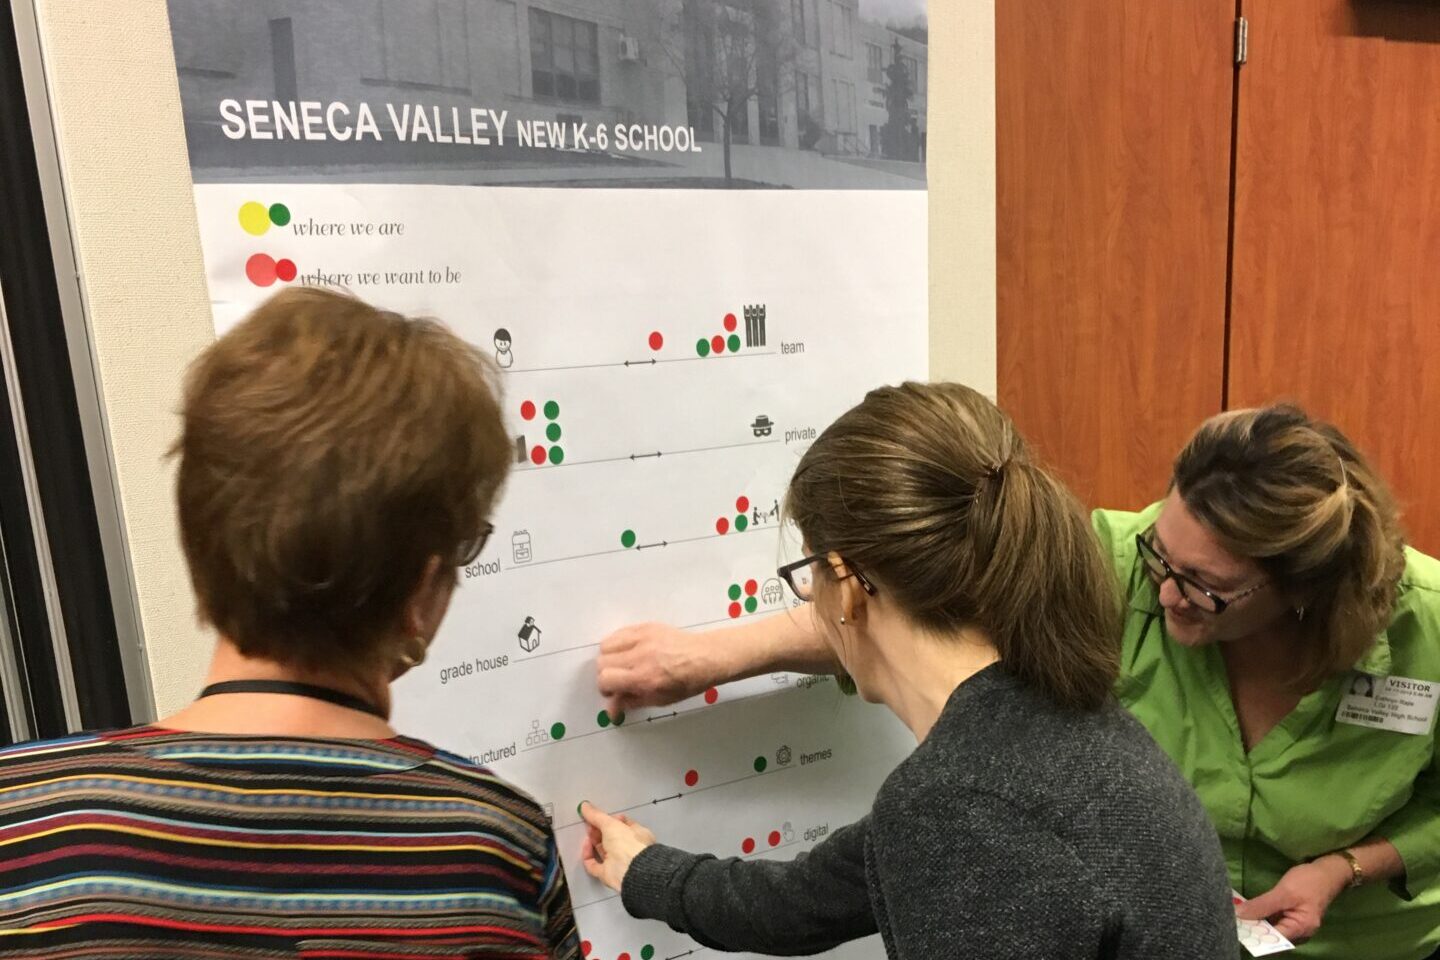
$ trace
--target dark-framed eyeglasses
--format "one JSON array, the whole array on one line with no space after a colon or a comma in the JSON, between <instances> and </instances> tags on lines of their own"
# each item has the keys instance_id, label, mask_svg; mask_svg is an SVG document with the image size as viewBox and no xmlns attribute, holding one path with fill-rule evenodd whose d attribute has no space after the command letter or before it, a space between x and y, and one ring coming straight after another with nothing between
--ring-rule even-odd
<instances>
[{"instance_id":1,"label":"dark-framed eyeglasses","mask_svg":"<svg viewBox=\"0 0 1440 960\"><path fill-rule=\"evenodd\" d=\"M782 566L777 569L777 574L790 588L793 594L800 600L807 602L813 600L816 575L815 564L821 563L826 570L834 571L828 560L828 553L818 553ZM851 571L843 576L835 576L836 581L854 577L867 594L874 595L876 591L873 585L849 561L845 561L847 569Z\"/></svg>"},{"instance_id":2,"label":"dark-framed eyeglasses","mask_svg":"<svg viewBox=\"0 0 1440 960\"><path fill-rule=\"evenodd\" d=\"M473 537L461 542L457 548L456 555L456 566L463 567L470 565L477 559L494 531L493 525L488 522L483 522L479 532Z\"/></svg>"},{"instance_id":3,"label":"dark-framed eyeglasses","mask_svg":"<svg viewBox=\"0 0 1440 960\"><path fill-rule=\"evenodd\" d=\"M1268 579L1264 579L1248 588L1227 598L1221 596L1206 588L1194 580L1176 571L1158 551L1144 534L1137 534L1136 539L1138 550L1147 574L1158 589L1167 580L1173 580L1182 596L1191 606L1203 612L1218 615L1237 602L1257 592L1268 583Z\"/></svg>"}]
</instances>

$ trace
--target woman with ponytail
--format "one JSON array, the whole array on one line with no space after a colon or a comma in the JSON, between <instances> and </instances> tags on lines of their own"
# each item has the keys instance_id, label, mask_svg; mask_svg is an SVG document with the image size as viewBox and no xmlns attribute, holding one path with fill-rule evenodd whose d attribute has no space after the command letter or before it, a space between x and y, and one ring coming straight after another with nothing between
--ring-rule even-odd
<instances>
[{"instance_id":1,"label":"woman with ponytail","mask_svg":"<svg viewBox=\"0 0 1440 960\"><path fill-rule=\"evenodd\" d=\"M1440 692L1440 563L1403 545L1397 507L1385 484L1343 434L1290 405L1221 413L1200 427L1177 458L1166 499L1138 513L1098 510L1091 519L1122 590L1117 700L1139 720L1192 783L1219 834L1232 887L1251 899L1239 907L1242 918L1270 918L1305 958L1420 960L1440 948L1440 769L1436 763L1435 714ZM599 666L600 685L615 709L680 699L717 682L778 669L835 670L825 636L834 626L813 603L797 617L777 616L727 631L722 641L653 624L627 628L604 641ZM1043 555L1052 578L1064 575L1064 555Z\"/></svg>"},{"instance_id":2,"label":"woman with ponytail","mask_svg":"<svg viewBox=\"0 0 1440 960\"><path fill-rule=\"evenodd\" d=\"M828 428L803 456L789 487L785 508L803 536L806 556L778 571L810 613L807 626L867 700L886 705L907 725L921 745L883 784L870 814L792 862L719 860L657 844L646 829L585 804L581 810L591 829L583 855L589 872L618 891L632 915L663 921L714 949L779 954L813 953L878 930L890 958L1227 958L1236 956L1234 920L1221 851L1201 805L1182 775L1111 695L1119 670L1120 612L1108 563L1078 505L1062 485L1032 459L1010 420L982 395L954 383L877 389Z\"/></svg>"}]
</instances>

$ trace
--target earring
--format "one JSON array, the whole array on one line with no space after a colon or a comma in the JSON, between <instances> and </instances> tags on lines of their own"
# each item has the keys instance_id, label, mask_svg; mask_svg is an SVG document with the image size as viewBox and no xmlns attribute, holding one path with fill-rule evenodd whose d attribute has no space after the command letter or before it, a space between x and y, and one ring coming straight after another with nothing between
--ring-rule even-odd
<instances>
[{"instance_id":1,"label":"earring","mask_svg":"<svg viewBox=\"0 0 1440 960\"><path fill-rule=\"evenodd\" d=\"M1305 608L1303 604L1296 609L1297 620L1303 621L1305 616Z\"/></svg>"},{"instance_id":2,"label":"earring","mask_svg":"<svg viewBox=\"0 0 1440 960\"><path fill-rule=\"evenodd\" d=\"M842 615L839 621L841 625L845 625L847 622L846 617Z\"/></svg>"},{"instance_id":3,"label":"earring","mask_svg":"<svg viewBox=\"0 0 1440 960\"><path fill-rule=\"evenodd\" d=\"M406 637L398 657L400 664L407 669L413 669L425 661L428 651L428 644L423 637L416 634Z\"/></svg>"}]
</instances>

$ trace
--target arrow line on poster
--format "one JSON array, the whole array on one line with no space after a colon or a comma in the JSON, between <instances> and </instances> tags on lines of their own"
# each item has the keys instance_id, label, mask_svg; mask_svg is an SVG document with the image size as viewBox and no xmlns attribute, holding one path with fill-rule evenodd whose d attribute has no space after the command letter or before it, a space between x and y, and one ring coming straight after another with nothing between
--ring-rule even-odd
<instances>
[{"instance_id":1,"label":"arrow line on poster","mask_svg":"<svg viewBox=\"0 0 1440 960\"><path fill-rule=\"evenodd\" d=\"M596 648L600 646L600 642L592 642L545 652L515 657L514 662L518 664L551 656ZM720 618L695 624L685 625L676 629L688 630L721 624L734 623L736 619L741 619L753 616L762 616L772 611L766 610L751 614L744 614L739 618ZM655 717L646 718L646 722L652 722L657 719L662 719L678 715L678 712Z\"/></svg>"},{"instance_id":2,"label":"arrow line on poster","mask_svg":"<svg viewBox=\"0 0 1440 960\"><path fill-rule=\"evenodd\" d=\"M511 368L504 371L508 375L589 369L612 368L651 367L659 364L705 362L775 356L780 355L779 351L750 351L741 353L707 357L689 357L662 359L655 358L587 364L562 365L522 368Z\"/></svg>"},{"instance_id":3,"label":"arrow line on poster","mask_svg":"<svg viewBox=\"0 0 1440 960\"><path fill-rule=\"evenodd\" d=\"M636 461L644 459L659 459L665 456L674 456L727 450L783 443L782 438L705 447L638 453L616 457L590 459L586 460L566 460L560 463L533 469L516 471L523 474L566 468L576 466L620 462L625 460Z\"/></svg>"},{"instance_id":4,"label":"arrow line on poster","mask_svg":"<svg viewBox=\"0 0 1440 960\"><path fill-rule=\"evenodd\" d=\"M725 534L711 534L688 538L661 541L629 548L612 549L576 555L532 561L524 564L516 564L504 567L505 572L518 571L524 569L621 553L634 552L657 548L667 548L671 545L685 544L725 538L734 539L747 533L759 532L765 528L752 528L742 531L737 531Z\"/></svg>"}]
</instances>

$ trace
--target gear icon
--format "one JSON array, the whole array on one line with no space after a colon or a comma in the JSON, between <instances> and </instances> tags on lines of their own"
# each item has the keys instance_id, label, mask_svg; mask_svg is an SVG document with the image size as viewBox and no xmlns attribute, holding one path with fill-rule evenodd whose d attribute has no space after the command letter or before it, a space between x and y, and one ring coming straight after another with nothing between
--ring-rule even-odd
<instances>
[{"instance_id":1,"label":"gear icon","mask_svg":"<svg viewBox=\"0 0 1440 960\"><path fill-rule=\"evenodd\" d=\"M777 751L775 757L777 765L785 766L791 763L792 759L792 753L791 748L787 745L782 745Z\"/></svg>"}]
</instances>

